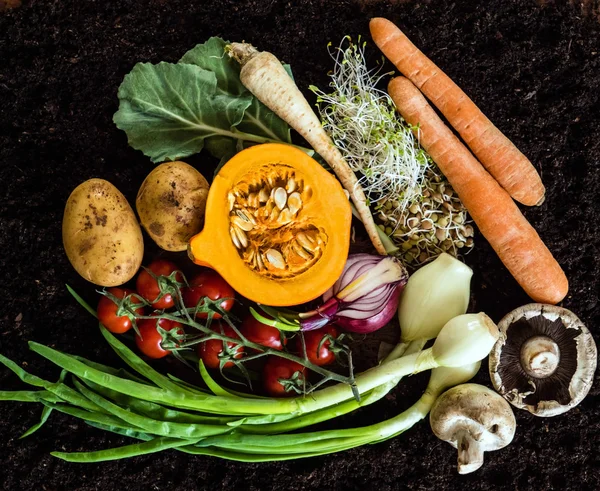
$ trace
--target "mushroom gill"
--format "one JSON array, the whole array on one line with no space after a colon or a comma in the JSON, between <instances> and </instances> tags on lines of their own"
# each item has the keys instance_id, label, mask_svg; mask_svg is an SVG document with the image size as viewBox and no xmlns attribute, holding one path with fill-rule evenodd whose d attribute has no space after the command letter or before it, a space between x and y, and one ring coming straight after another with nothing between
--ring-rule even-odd
<instances>
[{"instance_id":1,"label":"mushroom gill","mask_svg":"<svg viewBox=\"0 0 600 491\"><path fill-rule=\"evenodd\" d=\"M516 309L505 316L498 325L502 334L490 353L489 372L494 388L514 406L525 409L538 416L554 416L565 412L582 401L591 388L597 361L597 351L595 343L589 331L576 315L567 309L551 305L532 303Z\"/></svg>"}]
</instances>

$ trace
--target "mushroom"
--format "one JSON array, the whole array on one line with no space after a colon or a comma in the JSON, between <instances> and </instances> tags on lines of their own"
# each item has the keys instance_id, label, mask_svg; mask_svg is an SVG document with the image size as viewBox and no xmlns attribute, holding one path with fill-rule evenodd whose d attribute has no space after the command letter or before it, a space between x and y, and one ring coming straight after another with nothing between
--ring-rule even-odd
<instances>
[{"instance_id":1,"label":"mushroom","mask_svg":"<svg viewBox=\"0 0 600 491\"><path fill-rule=\"evenodd\" d=\"M484 386L470 383L456 386L442 394L436 401L430 413L430 423L433 433L440 439L449 443L458 450L458 473L463 474L473 472L482 466L484 459L484 452L500 449L508 445L514 437L516 426L516 420L509 404L500 395Z\"/></svg>"},{"instance_id":2,"label":"mushroom","mask_svg":"<svg viewBox=\"0 0 600 491\"><path fill-rule=\"evenodd\" d=\"M532 303L516 309L505 316L499 323L500 337L491 351L489 359L489 372L494 388L512 404L516 407L525 409L535 415L546 417L564 413L582 401L590 390L597 362L597 351L595 343L589 331L576 315L567 309L551 305Z\"/></svg>"}]
</instances>

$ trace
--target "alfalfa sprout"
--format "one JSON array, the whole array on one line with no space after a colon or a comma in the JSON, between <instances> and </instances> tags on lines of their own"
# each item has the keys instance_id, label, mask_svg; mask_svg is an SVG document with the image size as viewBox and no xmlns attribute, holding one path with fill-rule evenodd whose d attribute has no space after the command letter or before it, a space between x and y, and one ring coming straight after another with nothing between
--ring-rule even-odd
<instances>
[{"instance_id":1,"label":"alfalfa sprout","mask_svg":"<svg viewBox=\"0 0 600 491\"><path fill-rule=\"evenodd\" d=\"M473 228L467 222L466 210L442 174L419 144L411 128L397 112L390 96L378 87L383 78L393 72L382 73L383 63L373 70L366 66L364 42L353 43L347 35L338 47L329 50L335 66L330 75L329 94L311 85L311 89L317 96L317 104L323 126L350 166L356 173L374 211L377 224L399 248L398 252L408 264L418 265L426 262L443 252L458 255L459 251L473 246Z\"/></svg>"}]
</instances>

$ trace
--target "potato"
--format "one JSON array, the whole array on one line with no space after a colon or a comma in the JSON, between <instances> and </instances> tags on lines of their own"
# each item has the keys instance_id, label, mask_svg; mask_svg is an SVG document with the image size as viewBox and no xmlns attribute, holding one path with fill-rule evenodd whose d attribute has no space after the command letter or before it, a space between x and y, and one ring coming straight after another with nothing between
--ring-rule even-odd
<instances>
[{"instance_id":1,"label":"potato","mask_svg":"<svg viewBox=\"0 0 600 491\"><path fill-rule=\"evenodd\" d=\"M204 224L204 216L209 184L202 174L193 167L181 161L160 164L146 177L139 190L136 201L136 208L142 225L147 232L160 248L169 251L186 251L190 238L201 230Z\"/></svg>"},{"instance_id":2,"label":"potato","mask_svg":"<svg viewBox=\"0 0 600 491\"><path fill-rule=\"evenodd\" d=\"M91 179L81 184L72 192L67 201L64 213L62 230L64 247L69 260L78 273L87 280L97 285L108 287L120 285L131 279L136 273L141 265L144 249L142 233L133 210L121 192L109 182L101 179Z\"/></svg>"}]
</instances>

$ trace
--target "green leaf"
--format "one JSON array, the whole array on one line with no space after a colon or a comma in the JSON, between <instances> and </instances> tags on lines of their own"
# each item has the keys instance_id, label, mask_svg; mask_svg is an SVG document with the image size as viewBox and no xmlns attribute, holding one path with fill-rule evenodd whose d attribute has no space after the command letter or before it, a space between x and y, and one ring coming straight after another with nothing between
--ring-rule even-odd
<instances>
[{"instance_id":1,"label":"green leaf","mask_svg":"<svg viewBox=\"0 0 600 491\"><path fill-rule=\"evenodd\" d=\"M243 118L238 127L240 131L263 136L270 139L287 143L291 143L290 127L281 119L259 101L253 97L252 102L245 112Z\"/></svg>"},{"instance_id":2,"label":"green leaf","mask_svg":"<svg viewBox=\"0 0 600 491\"><path fill-rule=\"evenodd\" d=\"M216 75L195 65L185 64L173 64L161 62L157 65L139 62L125 78L118 91L120 106L113 119L116 125L127 133L129 143L134 148L141 150L155 162L178 159L197 153L204 147L205 140L214 137L224 137L236 138L233 128L240 123L246 109L252 102L252 95L233 96L217 93L217 79ZM214 155L219 158L224 155Z\"/></svg>"},{"instance_id":3,"label":"green leaf","mask_svg":"<svg viewBox=\"0 0 600 491\"><path fill-rule=\"evenodd\" d=\"M185 53L183 57L179 60L179 64L188 64L195 65L203 69L214 73L217 81L217 87L221 94L236 96L246 95L248 91L241 82L240 77L240 65L227 54L225 48L229 43L218 37L211 37L205 43L196 45L194 48Z\"/></svg>"},{"instance_id":4,"label":"green leaf","mask_svg":"<svg viewBox=\"0 0 600 491\"><path fill-rule=\"evenodd\" d=\"M290 127L249 92L242 83L240 79L240 64L228 56L226 52L226 47L229 43L217 37L212 37L204 43L198 45L184 55L179 62L196 65L215 74L217 81L218 92L226 95L251 97L252 101L246 110L243 118L238 127L241 132L262 136L272 140L291 143ZM284 65L289 75L293 78L289 65Z\"/></svg>"}]
</instances>

